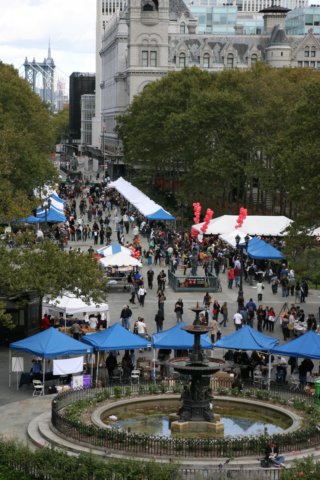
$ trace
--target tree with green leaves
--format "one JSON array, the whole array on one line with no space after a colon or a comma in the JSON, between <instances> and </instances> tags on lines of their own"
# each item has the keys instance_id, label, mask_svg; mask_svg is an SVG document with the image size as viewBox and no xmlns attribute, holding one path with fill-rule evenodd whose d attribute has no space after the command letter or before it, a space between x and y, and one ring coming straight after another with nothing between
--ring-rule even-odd
<instances>
[{"instance_id":1,"label":"tree with green leaves","mask_svg":"<svg viewBox=\"0 0 320 480\"><path fill-rule=\"evenodd\" d=\"M68 138L69 134L69 110L68 108L64 108L64 109L52 115L52 125L54 137L54 144L58 144L62 143Z\"/></svg>"},{"instance_id":2,"label":"tree with green leaves","mask_svg":"<svg viewBox=\"0 0 320 480\"><path fill-rule=\"evenodd\" d=\"M35 205L33 195L33 189L52 181L56 178L56 171L49 157L53 142L51 116L46 105L41 100L39 96L31 90L30 85L24 80L20 78L17 71L11 66L6 65L0 62L0 169L1 173L0 180L0 222L10 222L14 219L28 214Z\"/></svg>"},{"instance_id":3,"label":"tree with green leaves","mask_svg":"<svg viewBox=\"0 0 320 480\"><path fill-rule=\"evenodd\" d=\"M319 96L315 84L320 88L320 73L305 69L273 69L259 62L253 69L245 71L227 70L220 73L204 72L196 68L189 68L170 74L156 82L149 84L141 94L135 97L127 112L118 118L117 131L123 144L124 160L134 171L135 180L147 190L158 186L164 190L171 190L171 198L202 202L203 206L213 207L217 213L222 213L227 208L237 212L240 204L245 204L252 213L303 213L300 200L310 180L311 190L317 191L317 166L318 146L317 129ZM298 170L304 157L309 160L301 176L303 183L298 202L296 195Z\"/></svg>"},{"instance_id":4,"label":"tree with green leaves","mask_svg":"<svg viewBox=\"0 0 320 480\"><path fill-rule=\"evenodd\" d=\"M0 264L2 274L0 280L0 293L8 298L14 297L20 292L35 292L39 297L50 296L54 298L66 292L81 296L85 301L106 302L107 279L103 271L99 269L97 259L90 255L72 250L68 252L62 251L49 240L39 244L34 244L13 249L9 249L4 245L0 245ZM0 310L1 322L9 328L13 326L11 319L5 312L2 304L2 311Z\"/></svg>"},{"instance_id":5,"label":"tree with green leaves","mask_svg":"<svg viewBox=\"0 0 320 480\"><path fill-rule=\"evenodd\" d=\"M57 172L49 156L52 146L65 128L66 123L65 112L54 118L38 95L33 92L27 82L19 77L17 72L13 67L0 63L0 220L1 224L12 223L19 218L29 215L34 207L39 206L39 198L34 197L34 189L40 188L56 180ZM87 254L75 252L63 252L50 242L34 244L34 236L29 232L16 236L17 249L8 249L4 243L0 245L0 291L1 297L11 298L19 295L23 297L25 292L34 292L41 297L48 295L55 297L65 291L82 295L86 300L101 301L106 299L106 279L99 267L96 260ZM11 318L5 311L5 302L0 303L0 319L5 326L13 327Z\"/></svg>"}]
</instances>

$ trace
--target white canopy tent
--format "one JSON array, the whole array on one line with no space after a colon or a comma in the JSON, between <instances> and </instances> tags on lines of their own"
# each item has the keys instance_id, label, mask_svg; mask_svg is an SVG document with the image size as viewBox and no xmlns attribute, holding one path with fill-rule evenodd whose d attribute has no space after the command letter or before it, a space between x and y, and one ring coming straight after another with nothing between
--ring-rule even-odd
<instances>
[{"instance_id":1,"label":"white canopy tent","mask_svg":"<svg viewBox=\"0 0 320 480\"><path fill-rule=\"evenodd\" d=\"M284 216L268 216L250 215L244 220L241 229L242 233L251 235L282 236L284 231L292 222L292 220ZM222 235L229 234L235 230L236 223L237 221L238 215L224 215L214 219L209 224L205 234ZM200 228L204 223L200 223L192 226L200 232Z\"/></svg>"},{"instance_id":2,"label":"white canopy tent","mask_svg":"<svg viewBox=\"0 0 320 480\"><path fill-rule=\"evenodd\" d=\"M243 232L238 229L235 229L230 232L226 234L219 235L219 237L220 239L234 248L236 247L236 242L235 238L239 235L240 239L240 244L245 242L245 238L247 234Z\"/></svg>"},{"instance_id":3,"label":"white canopy tent","mask_svg":"<svg viewBox=\"0 0 320 480\"><path fill-rule=\"evenodd\" d=\"M99 259L99 262L105 267L142 267L142 263L140 261L133 257L125 253L121 252Z\"/></svg>"},{"instance_id":4,"label":"white canopy tent","mask_svg":"<svg viewBox=\"0 0 320 480\"><path fill-rule=\"evenodd\" d=\"M158 204L152 200L146 195L137 188L133 186L130 182L126 181L123 177L119 177L117 180L109 183L107 187L116 189L119 193L141 213L147 217L150 215L156 214L158 211L165 212L163 219L168 220L174 220L171 214L165 210Z\"/></svg>"},{"instance_id":5,"label":"white canopy tent","mask_svg":"<svg viewBox=\"0 0 320 480\"><path fill-rule=\"evenodd\" d=\"M81 298L71 293L67 293L54 299L51 299L43 303L43 311L53 314L60 313L67 315L83 314L84 312L89 313L105 312L106 314L107 323L109 324L110 320L109 307L107 303L97 303L91 302L87 303Z\"/></svg>"}]
</instances>

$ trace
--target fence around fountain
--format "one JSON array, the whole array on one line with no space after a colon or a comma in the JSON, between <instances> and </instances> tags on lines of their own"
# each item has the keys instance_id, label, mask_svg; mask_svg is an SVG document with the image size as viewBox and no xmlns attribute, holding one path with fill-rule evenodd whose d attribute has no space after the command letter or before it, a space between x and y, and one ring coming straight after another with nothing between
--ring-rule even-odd
<instances>
[{"instance_id":1,"label":"fence around fountain","mask_svg":"<svg viewBox=\"0 0 320 480\"><path fill-rule=\"evenodd\" d=\"M154 383L146 383L144 385L132 386L133 390L129 393L131 386L120 385L101 388L96 388L73 390L58 394L52 402L52 424L62 435L72 439L79 444L83 444L112 452L121 452L139 455L185 458L195 457L200 458L231 458L264 455L268 437L264 435L259 436L233 437L213 439L175 438L160 437L143 434L137 434L114 430L100 428L92 424L88 425L78 420L74 421L67 418L63 413L63 409L74 402L93 399L98 395L108 395L115 397L156 393ZM272 435L277 440L281 452L285 453L320 446L320 433L317 426L310 426L294 432ZM313 399L301 393L273 389L270 393L261 390L260 400L266 400L266 396L274 394L284 402L295 400L309 404L313 403ZM178 393L179 388L177 382L163 382L162 386L166 393ZM257 390L248 389L250 398ZM259 400L258 393L255 398ZM241 396L245 396L245 390Z\"/></svg>"}]
</instances>

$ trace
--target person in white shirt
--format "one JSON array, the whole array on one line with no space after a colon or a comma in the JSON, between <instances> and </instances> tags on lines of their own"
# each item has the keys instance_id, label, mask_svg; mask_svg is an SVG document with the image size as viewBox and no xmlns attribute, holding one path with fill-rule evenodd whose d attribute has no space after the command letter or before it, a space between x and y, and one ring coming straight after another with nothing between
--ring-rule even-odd
<instances>
[{"instance_id":1,"label":"person in white shirt","mask_svg":"<svg viewBox=\"0 0 320 480\"><path fill-rule=\"evenodd\" d=\"M87 324L88 326L89 322L89 316L85 311L83 315L83 316L85 324Z\"/></svg>"},{"instance_id":2,"label":"person in white shirt","mask_svg":"<svg viewBox=\"0 0 320 480\"><path fill-rule=\"evenodd\" d=\"M89 325L91 329L96 329L98 324L98 321L96 317L92 316L89 319Z\"/></svg>"},{"instance_id":3,"label":"person in white shirt","mask_svg":"<svg viewBox=\"0 0 320 480\"><path fill-rule=\"evenodd\" d=\"M137 320L135 325L137 333L139 336L145 338L147 334L147 328L143 318L142 317L138 317L138 320Z\"/></svg>"},{"instance_id":4,"label":"person in white shirt","mask_svg":"<svg viewBox=\"0 0 320 480\"><path fill-rule=\"evenodd\" d=\"M139 289L138 292L139 304L143 307L144 307L144 303L146 294L147 293L145 287L144 289L144 285L142 284Z\"/></svg>"},{"instance_id":5,"label":"person in white shirt","mask_svg":"<svg viewBox=\"0 0 320 480\"><path fill-rule=\"evenodd\" d=\"M237 313L235 313L233 318L236 329L236 330L240 330L238 329L242 328L243 317L242 316L238 311Z\"/></svg>"}]
</instances>

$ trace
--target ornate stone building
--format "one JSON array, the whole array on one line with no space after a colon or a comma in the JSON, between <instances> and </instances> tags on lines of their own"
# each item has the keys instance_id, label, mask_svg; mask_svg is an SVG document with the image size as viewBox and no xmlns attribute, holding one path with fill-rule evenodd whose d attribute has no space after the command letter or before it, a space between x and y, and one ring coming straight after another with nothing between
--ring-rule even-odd
<instances>
[{"instance_id":1,"label":"ornate stone building","mask_svg":"<svg viewBox=\"0 0 320 480\"><path fill-rule=\"evenodd\" d=\"M106 26L100 53L101 61L101 115L106 158L114 162L121 158L121 153L114 129L117 115L126 111L134 96L140 93L149 82L159 79L171 71L176 71L193 65L214 73L229 68L248 69L258 61L264 61L275 68L288 67L299 67L320 68L320 43L311 30L304 36L286 36L284 28L284 22L288 9L276 6L269 7L262 10L264 21L264 32L260 35L242 35L241 31L234 35L225 36L201 34L196 33L197 22L182 0L129 0L127 8L122 12L118 12Z\"/></svg>"}]
</instances>

